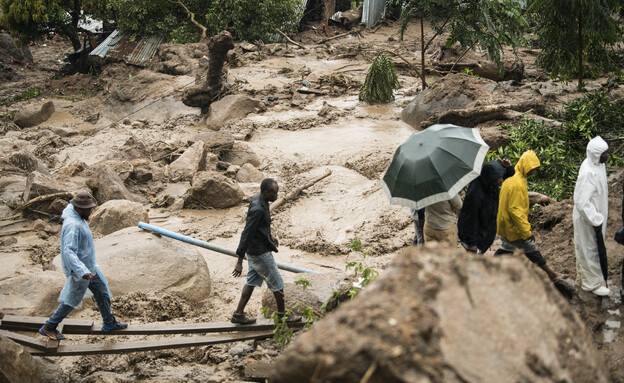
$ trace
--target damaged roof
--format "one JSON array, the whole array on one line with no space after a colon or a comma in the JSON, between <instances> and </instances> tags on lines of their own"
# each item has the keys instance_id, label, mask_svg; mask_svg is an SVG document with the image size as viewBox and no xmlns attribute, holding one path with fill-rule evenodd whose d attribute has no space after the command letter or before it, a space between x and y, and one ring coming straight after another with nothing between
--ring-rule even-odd
<instances>
[{"instance_id":1,"label":"damaged roof","mask_svg":"<svg viewBox=\"0 0 624 383\"><path fill-rule=\"evenodd\" d=\"M158 48L164 41L163 37L155 35L145 38L138 37L131 41L130 35L122 33L115 29L111 34L89 54L97 56L102 58L106 57L119 59L131 64L144 65L155 55Z\"/></svg>"}]
</instances>

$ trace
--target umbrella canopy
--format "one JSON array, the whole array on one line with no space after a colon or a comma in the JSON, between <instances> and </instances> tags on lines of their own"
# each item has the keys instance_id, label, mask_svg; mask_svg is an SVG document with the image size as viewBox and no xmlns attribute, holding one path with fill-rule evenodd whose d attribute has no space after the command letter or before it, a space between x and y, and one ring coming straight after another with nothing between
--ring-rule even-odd
<instances>
[{"instance_id":1,"label":"umbrella canopy","mask_svg":"<svg viewBox=\"0 0 624 383\"><path fill-rule=\"evenodd\" d=\"M383 178L382 186L389 198L391 204L407 206L416 210L437 202L451 199L455 195L472 180L478 176L489 147L482 139L477 129L471 129L449 124L437 124L413 135L404 143L398 147L391 163Z\"/></svg>"}]
</instances>

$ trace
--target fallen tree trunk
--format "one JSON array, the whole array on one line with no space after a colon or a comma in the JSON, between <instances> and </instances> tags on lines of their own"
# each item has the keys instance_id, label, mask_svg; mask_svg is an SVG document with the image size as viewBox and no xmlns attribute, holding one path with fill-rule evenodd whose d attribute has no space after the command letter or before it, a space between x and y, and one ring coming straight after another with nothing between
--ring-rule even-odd
<instances>
[{"instance_id":1,"label":"fallen tree trunk","mask_svg":"<svg viewBox=\"0 0 624 383\"><path fill-rule=\"evenodd\" d=\"M328 170L325 174L315 179L309 183L297 188L284 197L280 199L273 203L270 207L270 211L272 212L282 205L284 203L288 201L292 200L296 198L300 195L301 191L306 189L332 174L332 170Z\"/></svg>"},{"instance_id":2,"label":"fallen tree trunk","mask_svg":"<svg viewBox=\"0 0 624 383\"><path fill-rule=\"evenodd\" d=\"M530 204L535 204L546 205L557 202L557 201L550 197L546 195L536 192L529 191L528 193Z\"/></svg>"},{"instance_id":3,"label":"fallen tree trunk","mask_svg":"<svg viewBox=\"0 0 624 383\"><path fill-rule=\"evenodd\" d=\"M529 100L520 102L491 105L481 107L466 109L460 109L450 110L433 116L420 124L421 128L426 128L431 125L436 124L454 124L468 127L472 127L482 122L499 119L504 119L506 111L513 110L519 112L524 112L532 110L538 114L546 114L546 108L544 104L537 100Z\"/></svg>"}]
</instances>

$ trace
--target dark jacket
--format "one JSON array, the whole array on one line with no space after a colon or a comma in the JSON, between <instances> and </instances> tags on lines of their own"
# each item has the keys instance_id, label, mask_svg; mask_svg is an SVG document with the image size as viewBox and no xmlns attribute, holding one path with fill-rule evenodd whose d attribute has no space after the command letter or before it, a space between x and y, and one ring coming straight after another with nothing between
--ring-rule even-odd
<instances>
[{"instance_id":1,"label":"dark jacket","mask_svg":"<svg viewBox=\"0 0 624 383\"><path fill-rule=\"evenodd\" d=\"M270 228L271 220L270 212L268 203L263 200L260 195L256 195L251 199L246 219L246 224L241 236L239 244L236 253L239 257L243 258L245 254L254 255L260 255L271 251L276 252L278 251L272 240Z\"/></svg>"},{"instance_id":2,"label":"dark jacket","mask_svg":"<svg viewBox=\"0 0 624 383\"><path fill-rule=\"evenodd\" d=\"M495 239L497 228L497 220L499 192L499 186L492 183L500 177L507 178L511 176L515 173L514 167L505 168L497 161L490 161L483 165L480 176L471 182L467 191L458 220L458 235L460 240L469 246L476 245L480 252L485 252L491 245Z\"/></svg>"}]
</instances>

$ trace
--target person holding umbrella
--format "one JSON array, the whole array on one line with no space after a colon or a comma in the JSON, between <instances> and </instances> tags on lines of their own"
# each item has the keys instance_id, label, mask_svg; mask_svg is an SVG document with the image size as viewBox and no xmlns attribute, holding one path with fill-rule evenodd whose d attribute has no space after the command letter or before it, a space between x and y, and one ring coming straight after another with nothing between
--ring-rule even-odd
<instances>
[{"instance_id":1,"label":"person holding umbrella","mask_svg":"<svg viewBox=\"0 0 624 383\"><path fill-rule=\"evenodd\" d=\"M457 233L456 216L455 212L462 208L462 201L458 194L450 199L432 204L426 207L424 230L424 238L425 242L432 241L436 241L446 243L452 246L457 246L458 238Z\"/></svg>"},{"instance_id":2,"label":"person holding umbrella","mask_svg":"<svg viewBox=\"0 0 624 383\"><path fill-rule=\"evenodd\" d=\"M502 242L501 247L495 252L495 256L512 253L517 249L523 250L528 259L545 271L551 281L556 282L560 281L564 276L555 272L548 266L546 261L535 245L535 238L531 231L531 226L528 220L529 208L529 201L527 183L527 177L535 173L540 166L540 162L534 151L530 150L523 153L515 167L515 174L503 182L500 192L499 205L497 216L497 230Z\"/></svg>"},{"instance_id":3,"label":"person holding umbrella","mask_svg":"<svg viewBox=\"0 0 624 383\"><path fill-rule=\"evenodd\" d=\"M574 239L577 273L581 278L581 288L586 291L590 291L599 296L606 296L611 292L606 286L606 280L607 276L606 251L604 247L604 236L606 232L606 222L608 214L608 189L605 164L608 159L608 144L599 136L598 136L589 141L586 151L587 155L580 168L574 194L574 208L573 213Z\"/></svg>"},{"instance_id":4,"label":"person holding umbrella","mask_svg":"<svg viewBox=\"0 0 624 383\"><path fill-rule=\"evenodd\" d=\"M460 243L467 251L482 254L488 250L495 238L500 186L504 180L514 175L514 168L509 160L499 158L483 165L480 176L470 183L464 199L463 206L460 212L457 226Z\"/></svg>"}]
</instances>

